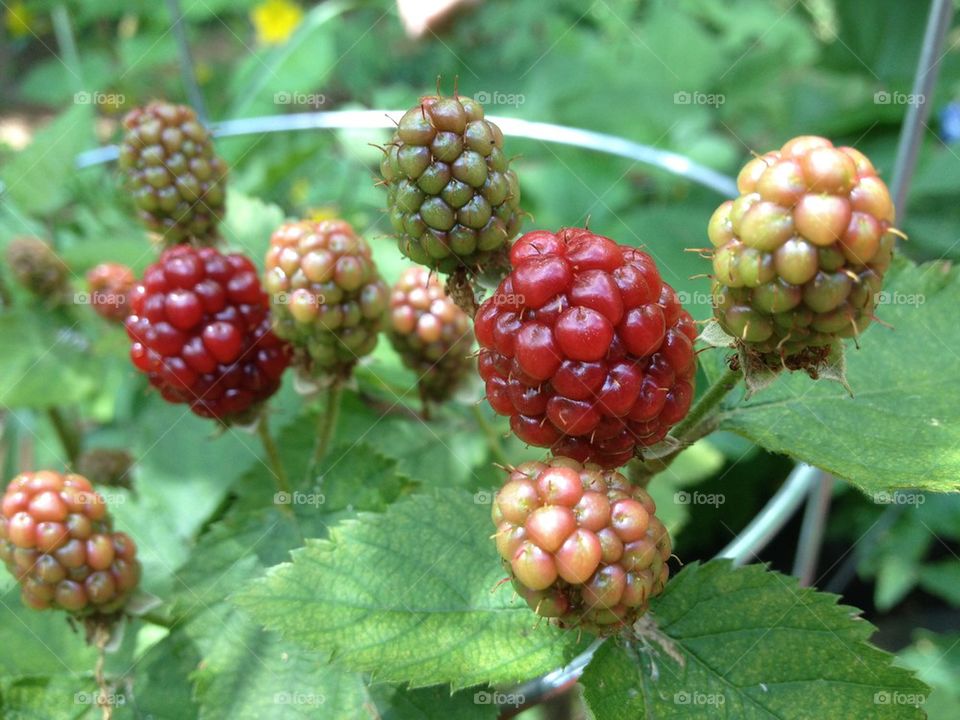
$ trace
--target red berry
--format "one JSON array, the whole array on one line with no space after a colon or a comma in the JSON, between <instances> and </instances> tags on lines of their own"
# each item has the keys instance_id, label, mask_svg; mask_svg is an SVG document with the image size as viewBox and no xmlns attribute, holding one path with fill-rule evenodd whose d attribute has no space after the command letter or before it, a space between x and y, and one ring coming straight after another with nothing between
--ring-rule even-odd
<instances>
[{"instance_id":1,"label":"red berry","mask_svg":"<svg viewBox=\"0 0 960 720\"><path fill-rule=\"evenodd\" d=\"M215 249L178 246L164 252L159 261L145 270L143 282L131 293L130 313L125 322L131 342L131 359L168 401L188 404L195 414L225 421L247 414L251 408L272 395L279 387L281 376L290 359L289 347L277 339L270 328L269 304L249 260L238 254L224 255Z\"/></svg>"},{"instance_id":2,"label":"red berry","mask_svg":"<svg viewBox=\"0 0 960 720\"><path fill-rule=\"evenodd\" d=\"M649 598L663 591L669 572L666 562L671 553L670 539L663 524L655 517L656 506L645 490L631 485L624 476L592 464L582 465L564 457L555 457L550 464L531 462L516 468L494 499L492 512L497 550L511 575L515 589L540 616L556 619L562 627L582 627L605 636L629 626L646 611Z\"/></svg>"},{"instance_id":3,"label":"red berry","mask_svg":"<svg viewBox=\"0 0 960 720\"><path fill-rule=\"evenodd\" d=\"M136 283L135 275L129 267L116 263L103 263L91 269L86 276L87 283L90 294L90 302L95 312L105 319L118 322L125 318L129 310L129 296Z\"/></svg>"},{"instance_id":4,"label":"red berry","mask_svg":"<svg viewBox=\"0 0 960 720\"><path fill-rule=\"evenodd\" d=\"M110 614L122 609L131 593L138 585L141 572L134 543L124 533L113 533L105 503L83 476L42 471L20 475L9 483L3 499L0 517L0 555L8 569L20 582L24 604L37 609L59 608L80 616L93 613Z\"/></svg>"},{"instance_id":5,"label":"red berry","mask_svg":"<svg viewBox=\"0 0 960 720\"><path fill-rule=\"evenodd\" d=\"M520 238L511 250L512 272L478 310L474 328L481 347L479 370L486 383L488 401L497 413L510 416L512 430L527 443L562 450L577 459L615 468L629 460L636 446L656 443L686 414L692 394L696 365L691 336L696 336L692 318L683 310L673 290L662 281L651 257L584 229L564 229L555 234L537 230Z\"/></svg>"}]
</instances>

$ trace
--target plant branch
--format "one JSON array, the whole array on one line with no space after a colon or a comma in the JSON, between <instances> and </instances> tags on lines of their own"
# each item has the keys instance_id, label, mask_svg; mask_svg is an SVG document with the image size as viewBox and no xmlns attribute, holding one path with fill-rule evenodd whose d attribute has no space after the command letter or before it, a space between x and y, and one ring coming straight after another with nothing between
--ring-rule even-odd
<instances>
[{"instance_id":1,"label":"plant branch","mask_svg":"<svg viewBox=\"0 0 960 720\"><path fill-rule=\"evenodd\" d=\"M690 410L684 419L679 422L671 431L670 436L679 441L684 448L703 436L695 432L701 422L713 415L719 408L719 404L734 387L742 380L743 376L740 370L727 369L722 376L709 387L707 391Z\"/></svg>"},{"instance_id":2,"label":"plant branch","mask_svg":"<svg viewBox=\"0 0 960 720\"><path fill-rule=\"evenodd\" d=\"M477 423L484 435L490 450L496 462L504 467L509 467L511 464L504 450L495 428L485 418L479 405L475 404L472 407L472 411Z\"/></svg>"},{"instance_id":3,"label":"plant branch","mask_svg":"<svg viewBox=\"0 0 960 720\"><path fill-rule=\"evenodd\" d=\"M52 406L47 409L47 416L57 435L67 459L67 466L74 467L81 450L81 439L76 427L66 419L62 411L57 406Z\"/></svg>"},{"instance_id":4,"label":"plant branch","mask_svg":"<svg viewBox=\"0 0 960 720\"><path fill-rule=\"evenodd\" d=\"M816 570L822 544L825 526L830 510L834 480L832 475L822 472L818 474L817 483L808 497L807 504L803 519L792 574L799 578L801 586L810 587L816 579Z\"/></svg>"},{"instance_id":5,"label":"plant branch","mask_svg":"<svg viewBox=\"0 0 960 720\"><path fill-rule=\"evenodd\" d=\"M334 380L327 389L327 400L324 410L318 417L316 442L310 468L315 468L322 460L328 451L338 420L342 397L343 383L339 380Z\"/></svg>"},{"instance_id":6,"label":"plant branch","mask_svg":"<svg viewBox=\"0 0 960 720\"><path fill-rule=\"evenodd\" d=\"M277 447L271 435L269 428L266 411L264 409L257 423L257 431L266 452L278 490L283 493L291 494L292 490Z\"/></svg>"}]
</instances>

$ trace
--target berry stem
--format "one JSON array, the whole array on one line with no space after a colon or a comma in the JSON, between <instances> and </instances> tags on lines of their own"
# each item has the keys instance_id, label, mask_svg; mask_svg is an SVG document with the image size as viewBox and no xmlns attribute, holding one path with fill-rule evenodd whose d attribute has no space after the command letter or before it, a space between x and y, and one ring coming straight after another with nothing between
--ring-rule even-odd
<instances>
[{"instance_id":1,"label":"berry stem","mask_svg":"<svg viewBox=\"0 0 960 720\"><path fill-rule=\"evenodd\" d=\"M688 446L698 439L706 434L700 426L714 414L719 408L719 404L726 396L743 378L743 373L739 370L727 369L722 376L708 388L706 392L691 409L685 418L674 427L670 435L680 443L681 449Z\"/></svg>"},{"instance_id":2,"label":"berry stem","mask_svg":"<svg viewBox=\"0 0 960 720\"><path fill-rule=\"evenodd\" d=\"M338 421L339 414L342 398L343 383L339 380L334 380L327 390L327 400L325 408L318 418L317 435L311 467L315 467L325 456L327 452Z\"/></svg>"},{"instance_id":3,"label":"berry stem","mask_svg":"<svg viewBox=\"0 0 960 720\"><path fill-rule=\"evenodd\" d=\"M471 408L478 425L486 438L490 450L496 462L504 467L510 467L511 464L504 450L499 437L495 429L486 419L480 406L476 404Z\"/></svg>"},{"instance_id":4,"label":"berry stem","mask_svg":"<svg viewBox=\"0 0 960 720\"><path fill-rule=\"evenodd\" d=\"M74 467L81 450L81 442L78 430L73 424L66 419L62 411L57 406L51 406L47 411L47 416L57 435L66 456L68 466Z\"/></svg>"},{"instance_id":5,"label":"berry stem","mask_svg":"<svg viewBox=\"0 0 960 720\"><path fill-rule=\"evenodd\" d=\"M280 492L290 494L292 490L277 447L270 432L266 412L264 411L261 415L257 424L257 430L269 460L272 471L277 487Z\"/></svg>"},{"instance_id":6,"label":"berry stem","mask_svg":"<svg viewBox=\"0 0 960 720\"><path fill-rule=\"evenodd\" d=\"M106 681L104 669L105 665L105 649L110 637L110 633L107 627L98 624L94 638L97 650L97 659L95 667L95 678L98 688L97 704L101 710L103 720L111 720L112 716L112 707L109 700L109 687Z\"/></svg>"}]
</instances>

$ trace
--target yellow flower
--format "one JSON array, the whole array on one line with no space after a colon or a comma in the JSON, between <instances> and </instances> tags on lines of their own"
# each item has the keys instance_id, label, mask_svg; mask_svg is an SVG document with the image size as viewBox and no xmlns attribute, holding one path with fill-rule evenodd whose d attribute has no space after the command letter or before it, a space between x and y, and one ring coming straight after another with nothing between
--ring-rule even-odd
<instances>
[{"instance_id":1,"label":"yellow flower","mask_svg":"<svg viewBox=\"0 0 960 720\"><path fill-rule=\"evenodd\" d=\"M21 37L31 33L30 23L32 18L23 1L17 0L8 5L5 16L5 26L13 37Z\"/></svg>"},{"instance_id":2,"label":"yellow flower","mask_svg":"<svg viewBox=\"0 0 960 720\"><path fill-rule=\"evenodd\" d=\"M306 219L316 222L321 222L325 220L330 220L340 218L340 213L337 207L332 205L327 205L319 207L307 209Z\"/></svg>"},{"instance_id":3,"label":"yellow flower","mask_svg":"<svg viewBox=\"0 0 960 720\"><path fill-rule=\"evenodd\" d=\"M264 45L272 45L281 44L287 41L301 23L304 13L300 6L290 0L265 0L251 10L251 21L255 29L258 41Z\"/></svg>"}]
</instances>

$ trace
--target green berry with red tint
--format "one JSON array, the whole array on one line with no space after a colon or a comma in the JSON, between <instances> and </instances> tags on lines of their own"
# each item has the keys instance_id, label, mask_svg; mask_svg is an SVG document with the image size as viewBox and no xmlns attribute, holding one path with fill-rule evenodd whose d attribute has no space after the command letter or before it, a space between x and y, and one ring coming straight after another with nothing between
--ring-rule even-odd
<instances>
[{"instance_id":1,"label":"green berry with red tint","mask_svg":"<svg viewBox=\"0 0 960 720\"><path fill-rule=\"evenodd\" d=\"M474 330L481 348L478 363L489 403L498 414L509 416L513 432L528 444L551 448L554 453L616 469L632 458L637 447L653 445L663 439L671 427L687 414L693 395L696 361L692 343L697 334L692 318L681 306L674 291L661 278L652 258L646 253L583 229L567 228L555 234L545 231L528 232L510 250L511 272L477 311Z\"/></svg>"},{"instance_id":2,"label":"green berry with red tint","mask_svg":"<svg viewBox=\"0 0 960 720\"><path fill-rule=\"evenodd\" d=\"M127 266L117 263L108 262L99 264L87 272L86 277L90 303L96 313L105 319L114 322L122 322L129 312L129 295L136 283L136 278L132 270Z\"/></svg>"},{"instance_id":3,"label":"green berry with red tint","mask_svg":"<svg viewBox=\"0 0 960 720\"><path fill-rule=\"evenodd\" d=\"M895 244L895 213L888 189L869 160L853 147L836 147L826 138L802 135L787 142L779 151L770 152L747 163L738 175L739 198L722 203L709 221L708 234L713 247L714 314L722 328L753 354L773 366L804 367L815 364L839 338L857 337L872 321L876 299Z\"/></svg>"},{"instance_id":4,"label":"green berry with red tint","mask_svg":"<svg viewBox=\"0 0 960 720\"><path fill-rule=\"evenodd\" d=\"M369 245L345 220L330 219L318 222L304 221L284 223L273 233L266 256L264 286L270 297L276 334L289 341L298 349L297 362L310 378L347 377L357 362L375 349L387 307L389 292L375 265Z\"/></svg>"},{"instance_id":5,"label":"green berry with red tint","mask_svg":"<svg viewBox=\"0 0 960 720\"><path fill-rule=\"evenodd\" d=\"M152 102L144 107L132 110L124 119L125 134L121 144L118 163L143 221L149 229L159 234L164 245L187 243L198 245L211 245L218 241L217 227L225 211L226 164L215 152L210 133L199 121L190 107L165 102Z\"/></svg>"},{"instance_id":6,"label":"green berry with red tint","mask_svg":"<svg viewBox=\"0 0 960 720\"><path fill-rule=\"evenodd\" d=\"M410 267L405 270L392 290L387 336L405 365L417 374L419 385L425 398L438 402L446 400L473 367L474 363L470 356L473 340L473 333L469 317L447 295L438 278L423 267Z\"/></svg>"},{"instance_id":7,"label":"green berry with red tint","mask_svg":"<svg viewBox=\"0 0 960 720\"><path fill-rule=\"evenodd\" d=\"M179 245L164 252L157 263L147 268L141 281L130 294L130 314L124 323L131 342L131 360L169 402L187 404L195 414L228 423L249 421L262 403L276 392L290 360L290 348L272 332L268 297L261 288L257 270L250 259L238 253L222 254L216 249Z\"/></svg>"},{"instance_id":8,"label":"green berry with red tint","mask_svg":"<svg viewBox=\"0 0 960 720\"><path fill-rule=\"evenodd\" d=\"M140 580L141 568L136 555L136 545L128 535L112 531L112 522L103 499L84 476L45 471L18 474L8 485L0 506L0 558L21 585L21 594L24 604L35 609L63 609L76 616L108 615L122 610Z\"/></svg>"},{"instance_id":9,"label":"green berry with red tint","mask_svg":"<svg viewBox=\"0 0 960 720\"><path fill-rule=\"evenodd\" d=\"M19 285L51 306L62 304L66 297L69 286L69 270L67 266L50 245L36 237L25 236L12 239L6 249L6 262L13 276Z\"/></svg>"},{"instance_id":10,"label":"green berry with red tint","mask_svg":"<svg viewBox=\"0 0 960 720\"><path fill-rule=\"evenodd\" d=\"M644 489L631 485L622 474L557 456L547 463L527 462L514 469L494 499L492 512L497 550L510 573L515 589L539 616L555 619L560 626L582 628L600 635L610 635L630 627L647 609L649 599L663 591L669 575L670 537L656 514L655 503Z\"/></svg>"},{"instance_id":11,"label":"green berry with red tint","mask_svg":"<svg viewBox=\"0 0 960 720\"><path fill-rule=\"evenodd\" d=\"M504 253L521 226L520 193L517 178L503 149L503 134L496 125L485 118L482 104L470 98L427 96L404 114L381 163L381 173L388 192L388 212L401 252L415 262L446 273L463 268L473 272L495 263Z\"/></svg>"}]
</instances>

